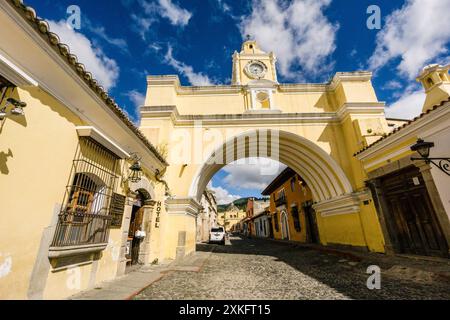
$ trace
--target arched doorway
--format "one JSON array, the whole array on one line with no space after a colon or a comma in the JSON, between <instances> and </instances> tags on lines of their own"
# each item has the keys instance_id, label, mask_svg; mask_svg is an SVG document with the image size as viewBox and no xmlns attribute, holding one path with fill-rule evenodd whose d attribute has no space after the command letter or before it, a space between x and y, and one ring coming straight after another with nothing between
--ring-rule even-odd
<instances>
[{"instance_id":1,"label":"arched doorway","mask_svg":"<svg viewBox=\"0 0 450 320\"><path fill-rule=\"evenodd\" d=\"M150 255L150 249L151 227L150 223L151 216L154 206L154 201L151 199L154 192L152 188L148 188L150 185L147 179L143 177L141 182L133 184L131 187L131 197L132 201L131 206L130 222L128 230L125 252L126 266L130 272L133 268L132 267L149 263L148 258Z\"/></svg>"},{"instance_id":2,"label":"arched doorway","mask_svg":"<svg viewBox=\"0 0 450 320\"><path fill-rule=\"evenodd\" d=\"M284 209L281 213L280 218L282 234L282 239L285 240L289 240L289 226L287 213Z\"/></svg>"},{"instance_id":3,"label":"arched doorway","mask_svg":"<svg viewBox=\"0 0 450 320\"><path fill-rule=\"evenodd\" d=\"M144 206L144 197L141 192L137 192L133 203L128 234L126 252L127 267L135 266L135 265L139 264L139 255L141 242L144 236L143 232Z\"/></svg>"}]
</instances>

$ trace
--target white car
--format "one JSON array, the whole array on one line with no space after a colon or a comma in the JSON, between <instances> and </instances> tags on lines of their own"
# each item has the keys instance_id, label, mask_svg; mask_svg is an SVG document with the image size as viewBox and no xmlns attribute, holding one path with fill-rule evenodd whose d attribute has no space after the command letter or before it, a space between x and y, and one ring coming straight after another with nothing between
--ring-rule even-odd
<instances>
[{"instance_id":1,"label":"white car","mask_svg":"<svg viewBox=\"0 0 450 320\"><path fill-rule=\"evenodd\" d=\"M223 227L215 227L217 228L212 228L210 232L209 242L211 243L216 242L221 243L223 246L225 243L226 234Z\"/></svg>"}]
</instances>

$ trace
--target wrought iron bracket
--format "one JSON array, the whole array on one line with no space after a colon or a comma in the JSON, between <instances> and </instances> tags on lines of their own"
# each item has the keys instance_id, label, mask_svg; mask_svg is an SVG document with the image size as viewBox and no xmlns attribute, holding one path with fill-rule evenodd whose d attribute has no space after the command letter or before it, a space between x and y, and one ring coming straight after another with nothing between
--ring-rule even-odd
<instances>
[{"instance_id":1,"label":"wrought iron bracket","mask_svg":"<svg viewBox=\"0 0 450 320\"><path fill-rule=\"evenodd\" d=\"M431 163L441 170L443 172L449 176L450 176L450 158L414 158L414 157L410 159L413 161L421 160L428 164Z\"/></svg>"}]
</instances>

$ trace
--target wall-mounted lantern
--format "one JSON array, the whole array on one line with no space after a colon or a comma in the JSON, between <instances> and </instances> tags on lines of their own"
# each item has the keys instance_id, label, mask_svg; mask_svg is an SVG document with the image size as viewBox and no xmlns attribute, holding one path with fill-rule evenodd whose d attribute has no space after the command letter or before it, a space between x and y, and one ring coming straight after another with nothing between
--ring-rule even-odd
<instances>
[{"instance_id":1,"label":"wall-mounted lantern","mask_svg":"<svg viewBox=\"0 0 450 320\"><path fill-rule=\"evenodd\" d=\"M131 154L130 159L132 162L132 164L130 168L130 174L128 178L128 180L134 183L141 181L143 172L142 169L140 161L141 158L135 153Z\"/></svg>"},{"instance_id":2,"label":"wall-mounted lantern","mask_svg":"<svg viewBox=\"0 0 450 320\"><path fill-rule=\"evenodd\" d=\"M8 114L7 115L7 110L8 106L13 105L14 107L10 112L12 115L17 116L23 116L24 114L23 108L27 105L25 102L19 101L13 98L8 98L6 103L4 107L0 110L0 121L5 119Z\"/></svg>"},{"instance_id":3,"label":"wall-mounted lantern","mask_svg":"<svg viewBox=\"0 0 450 320\"><path fill-rule=\"evenodd\" d=\"M418 139L417 143L410 147L411 151L416 151L420 154L421 158L411 158L412 161L421 160L428 164L431 163L441 170L443 172L450 176L450 158L430 158L429 156L431 148L435 146L433 142L426 142L422 139Z\"/></svg>"}]
</instances>

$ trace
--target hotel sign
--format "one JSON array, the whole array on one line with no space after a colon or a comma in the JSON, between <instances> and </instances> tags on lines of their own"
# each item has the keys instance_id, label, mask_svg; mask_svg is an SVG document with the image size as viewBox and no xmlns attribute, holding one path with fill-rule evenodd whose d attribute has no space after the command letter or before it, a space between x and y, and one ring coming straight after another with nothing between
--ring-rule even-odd
<instances>
[{"instance_id":1,"label":"hotel sign","mask_svg":"<svg viewBox=\"0 0 450 320\"><path fill-rule=\"evenodd\" d=\"M159 200L156 204L156 215L155 224L155 228L159 228L160 226L160 218L162 206L162 202L160 201Z\"/></svg>"}]
</instances>

